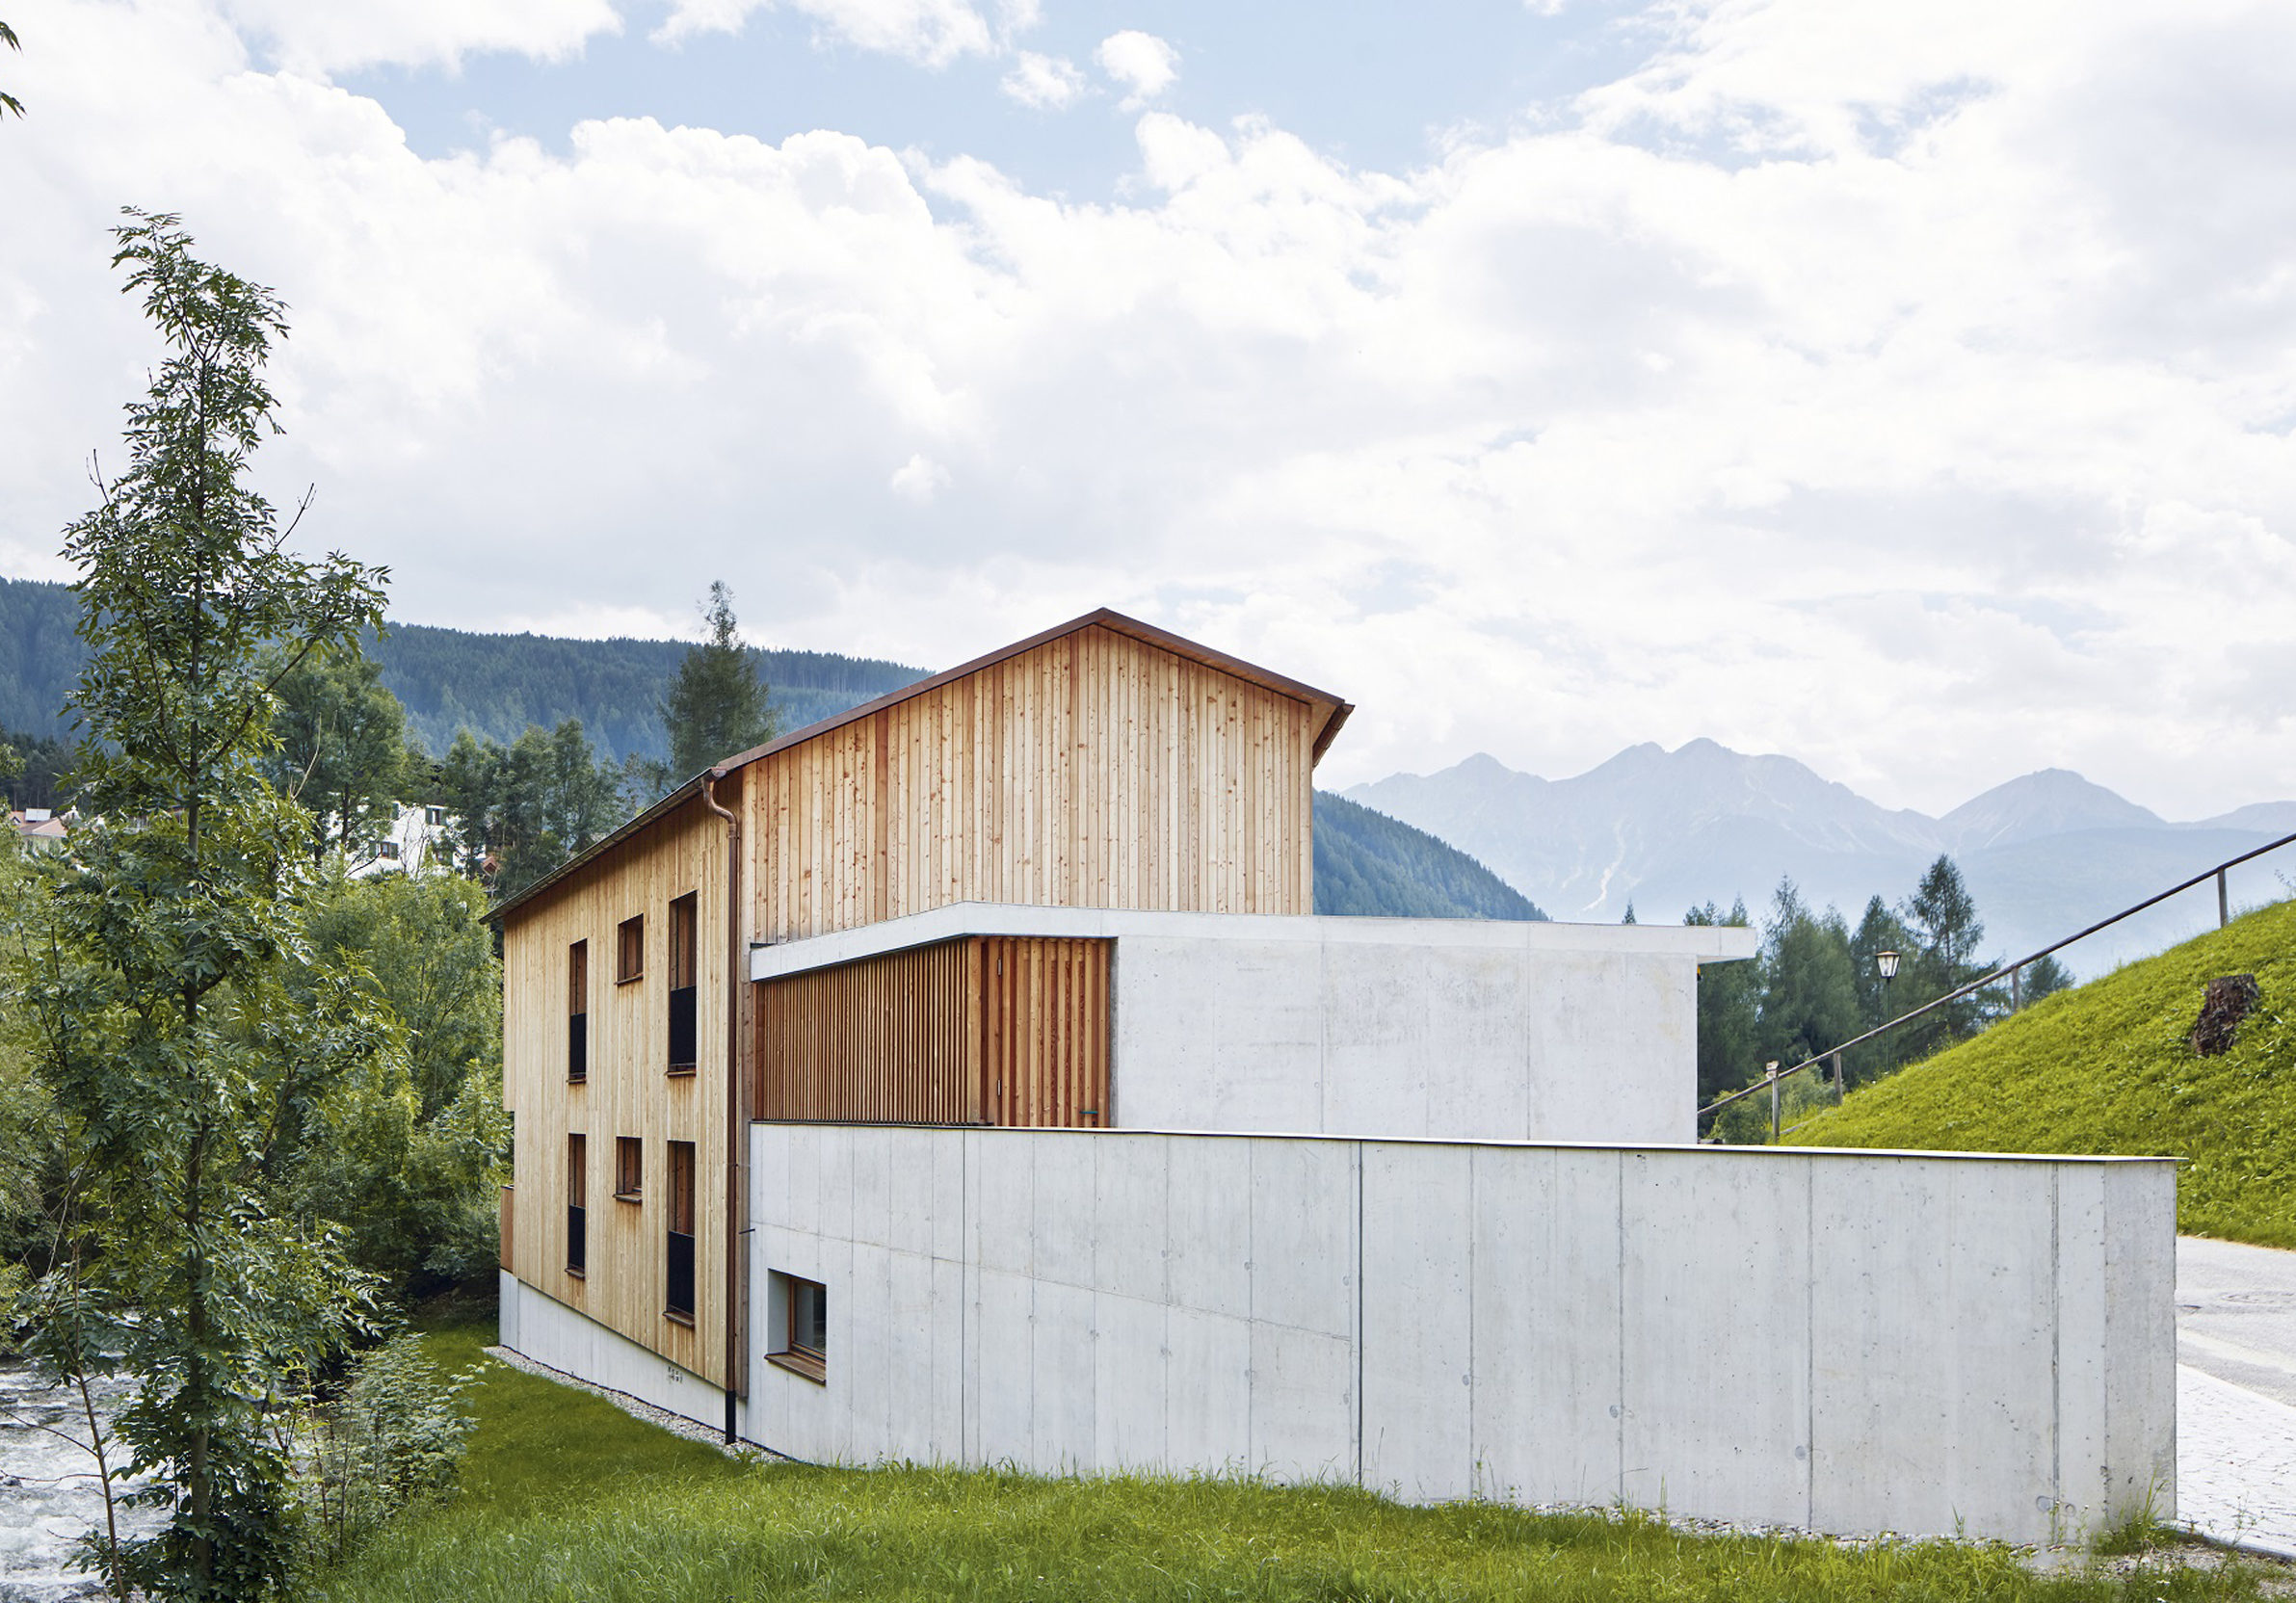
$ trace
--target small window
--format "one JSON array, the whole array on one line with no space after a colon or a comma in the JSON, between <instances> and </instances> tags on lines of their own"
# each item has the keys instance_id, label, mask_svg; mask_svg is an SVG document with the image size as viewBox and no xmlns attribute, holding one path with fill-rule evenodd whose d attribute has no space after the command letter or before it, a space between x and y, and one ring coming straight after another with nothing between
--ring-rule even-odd
<instances>
[{"instance_id":1,"label":"small window","mask_svg":"<svg viewBox=\"0 0 2296 1603\"><path fill-rule=\"evenodd\" d=\"M586 1137L581 1134L568 1134L567 1147L567 1270L570 1275L581 1277L586 1275Z\"/></svg>"},{"instance_id":2,"label":"small window","mask_svg":"<svg viewBox=\"0 0 2296 1603\"><path fill-rule=\"evenodd\" d=\"M635 1202L641 1199L643 1192L643 1162L644 1144L642 1137L617 1137L616 1199Z\"/></svg>"},{"instance_id":3,"label":"small window","mask_svg":"<svg viewBox=\"0 0 2296 1603\"><path fill-rule=\"evenodd\" d=\"M695 1144L689 1142L669 1142L669 1205L667 1214L665 1314L674 1322L693 1323L696 1301L695 1182Z\"/></svg>"},{"instance_id":4,"label":"small window","mask_svg":"<svg viewBox=\"0 0 2296 1603\"><path fill-rule=\"evenodd\" d=\"M624 984L637 980L642 976L644 963L644 919L642 915L621 922L618 930L617 984Z\"/></svg>"},{"instance_id":5,"label":"small window","mask_svg":"<svg viewBox=\"0 0 2296 1603\"><path fill-rule=\"evenodd\" d=\"M698 894L692 893L670 903L669 937L670 953L670 978L667 1065L672 1073L692 1073L698 1064Z\"/></svg>"},{"instance_id":6,"label":"small window","mask_svg":"<svg viewBox=\"0 0 2296 1603\"><path fill-rule=\"evenodd\" d=\"M401 854L401 849L398 843L394 841L384 841L379 844L380 857L384 860L397 860Z\"/></svg>"},{"instance_id":7,"label":"small window","mask_svg":"<svg viewBox=\"0 0 2296 1603\"><path fill-rule=\"evenodd\" d=\"M426 806L425 811L425 821L427 826L433 828L444 827L445 819L445 809L441 806Z\"/></svg>"},{"instance_id":8,"label":"small window","mask_svg":"<svg viewBox=\"0 0 2296 1603\"><path fill-rule=\"evenodd\" d=\"M828 1336L827 1290L821 1284L794 1275L774 1274L770 1289L780 1305L783 1318L779 1334L781 1339L779 1349L768 1354L770 1362L819 1382L825 1382Z\"/></svg>"}]
</instances>

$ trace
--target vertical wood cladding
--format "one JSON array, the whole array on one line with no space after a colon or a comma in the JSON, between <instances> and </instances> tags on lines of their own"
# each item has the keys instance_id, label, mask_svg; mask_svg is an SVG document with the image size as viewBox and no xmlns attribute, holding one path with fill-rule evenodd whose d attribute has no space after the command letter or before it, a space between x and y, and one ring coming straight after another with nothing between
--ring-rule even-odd
<instances>
[{"instance_id":1,"label":"vertical wood cladding","mask_svg":"<svg viewBox=\"0 0 2296 1603\"><path fill-rule=\"evenodd\" d=\"M1311 795L1314 740L1328 710L1095 624L761 758L747 771L754 939L777 940L819 934L963 901L1235 912L1312 912Z\"/></svg>"},{"instance_id":2,"label":"vertical wood cladding","mask_svg":"<svg viewBox=\"0 0 2296 1603\"><path fill-rule=\"evenodd\" d=\"M757 985L754 1110L758 1117L775 1119L1086 1126L1108 1122L1110 1041L1109 941L1029 937L970 937L862 959Z\"/></svg>"},{"instance_id":3,"label":"vertical wood cladding","mask_svg":"<svg viewBox=\"0 0 2296 1603\"><path fill-rule=\"evenodd\" d=\"M529 1201L504 1252L515 1276L715 1383L724 1384L725 1083L726 1007L741 993L728 985L726 956L726 827L696 800L609 851L551 893L518 909L505 924L505 1094L515 1117L515 1180ZM671 1188L647 1184L636 1202L616 1200L619 1137L638 1140L645 1172L669 1174L671 1142L692 1143L693 1257L699 1266L692 1317L668 1319ZM697 1071L672 1074L670 1018L676 967L669 945L679 923L672 904L692 896ZM567 1275L567 1135L585 1135L586 1275ZM637 977L621 984L587 963L569 953L581 941ZM571 1034L579 1026L587 1037L586 1077L568 1080ZM627 923L643 945L624 963L619 933ZM568 1012L580 991L587 990L587 1013ZM718 794L738 796L738 781L726 781Z\"/></svg>"}]
</instances>

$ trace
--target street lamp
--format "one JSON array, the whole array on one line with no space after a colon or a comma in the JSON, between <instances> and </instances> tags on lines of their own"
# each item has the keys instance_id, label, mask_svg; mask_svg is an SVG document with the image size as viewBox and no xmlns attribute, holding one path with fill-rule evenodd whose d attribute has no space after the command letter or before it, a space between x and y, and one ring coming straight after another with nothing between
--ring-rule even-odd
<instances>
[{"instance_id":1,"label":"street lamp","mask_svg":"<svg viewBox=\"0 0 2296 1603\"><path fill-rule=\"evenodd\" d=\"M1900 955L1894 950L1883 950L1876 954L1877 966L1881 977L1886 985L1893 980L1899 966Z\"/></svg>"}]
</instances>

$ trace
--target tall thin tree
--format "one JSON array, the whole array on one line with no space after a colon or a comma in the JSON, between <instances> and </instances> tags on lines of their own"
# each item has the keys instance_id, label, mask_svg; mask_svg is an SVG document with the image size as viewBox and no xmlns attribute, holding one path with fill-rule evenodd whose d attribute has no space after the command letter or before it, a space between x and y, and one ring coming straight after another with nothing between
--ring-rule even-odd
<instances>
[{"instance_id":1,"label":"tall thin tree","mask_svg":"<svg viewBox=\"0 0 2296 1603\"><path fill-rule=\"evenodd\" d=\"M703 612L706 639L688 649L660 711L670 738L670 780L680 781L720 760L764 743L776 733L776 721L752 653L740 641L730 589L722 581L713 582Z\"/></svg>"}]
</instances>

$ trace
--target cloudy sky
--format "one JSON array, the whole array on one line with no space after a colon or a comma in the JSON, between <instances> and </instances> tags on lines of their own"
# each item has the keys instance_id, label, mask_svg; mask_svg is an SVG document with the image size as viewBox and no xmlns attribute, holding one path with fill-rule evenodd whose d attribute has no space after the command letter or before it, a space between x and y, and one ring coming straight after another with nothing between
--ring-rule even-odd
<instances>
[{"instance_id":1,"label":"cloudy sky","mask_svg":"<svg viewBox=\"0 0 2296 1603\"><path fill-rule=\"evenodd\" d=\"M1048 0L0 0L24 45L0 70L30 115L0 131L0 574L66 577L52 552L155 349L108 268L106 229L127 202L180 211L208 254L287 296L296 328L276 368L289 432L261 460L279 494L315 483L314 540L392 566L395 617L472 628L679 635L711 578L729 580L752 639L942 666L1096 605L1115 605L1343 694L1360 708L1322 774L1333 785L1488 752L1560 776L1643 739L1787 752L1887 803L1940 810L2019 772L2066 765L2177 818L2296 794L2296 6L2257 3L1445 0L1424 6Z\"/></svg>"}]
</instances>

